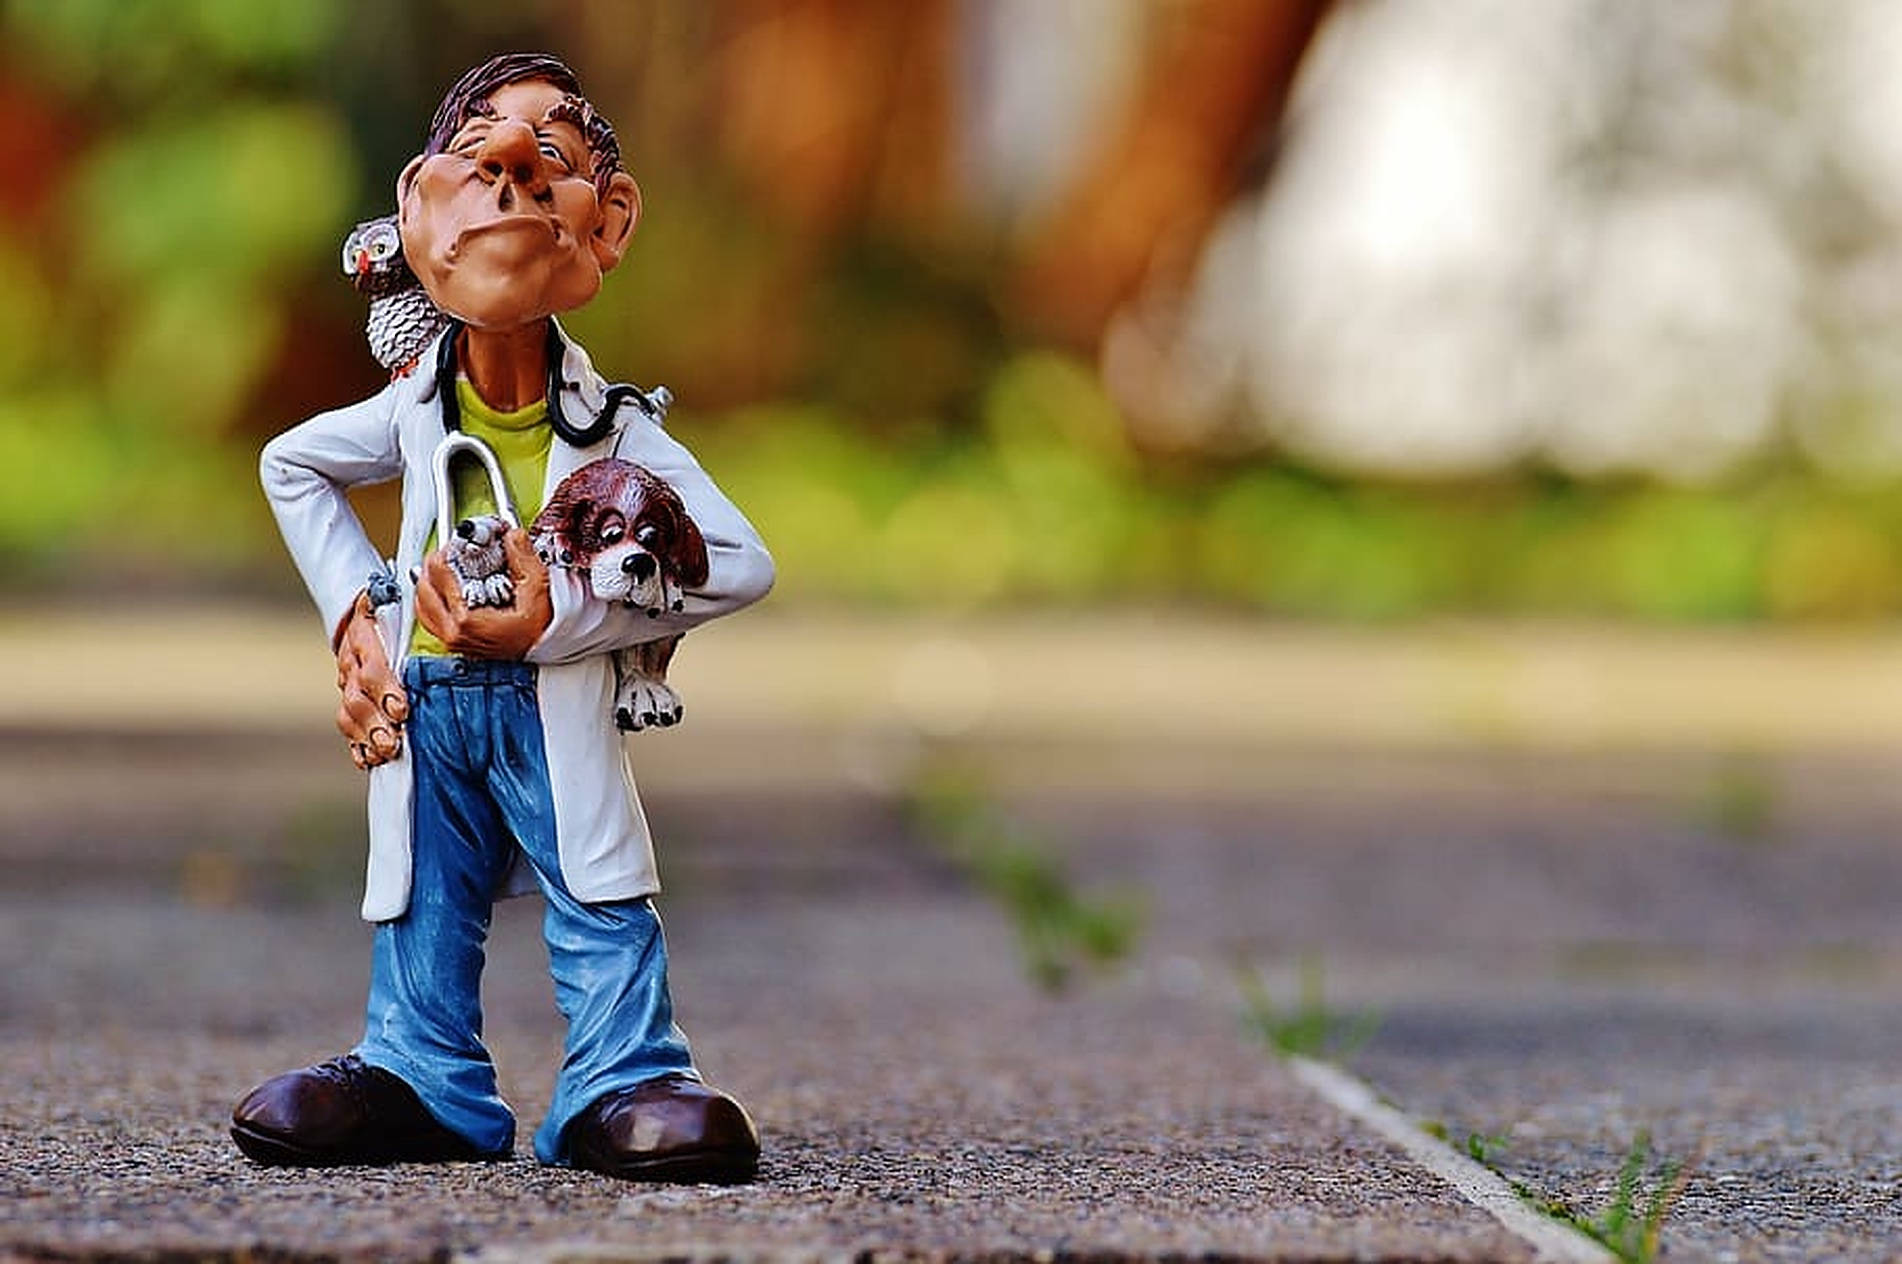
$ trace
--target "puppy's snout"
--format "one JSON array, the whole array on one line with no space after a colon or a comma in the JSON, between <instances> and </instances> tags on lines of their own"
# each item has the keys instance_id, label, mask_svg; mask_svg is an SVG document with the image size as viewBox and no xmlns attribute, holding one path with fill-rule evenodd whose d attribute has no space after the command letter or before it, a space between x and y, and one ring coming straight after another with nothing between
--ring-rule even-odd
<instances>
[{"instance_id":1,"label":"puppy's snout","mask_svg":"<svg viewBox=\"0 0 1902 1264\"><path fill-rule=\"evenodd\" d=\"M646 582L654 576L657 570L657 563L652 555L644 553L631 553L622 560L622 570L633 577L638 582Z\"/></svg>"},{"instance_id":2,"label":"puppy's snout","mask_svg":"<svg viewBox=\"0 0 1902 1264\"><path fill-rule=\"evenodd\" d=\"M458 536L468 542L476 537L477 525L473 519L466 518L459 521L455 529Z\"/></svg>"}]
</instances>

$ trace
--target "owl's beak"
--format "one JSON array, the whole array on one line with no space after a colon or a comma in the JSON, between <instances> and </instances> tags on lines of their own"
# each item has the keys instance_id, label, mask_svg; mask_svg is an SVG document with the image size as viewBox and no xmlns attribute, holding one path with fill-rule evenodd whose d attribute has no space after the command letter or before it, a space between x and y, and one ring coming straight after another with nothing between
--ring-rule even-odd
<instances>
[{"instance_id":1,"label":"owl's beak","mask_svg":"<svg viewBox=\"0 0 1902 1264\"><path fill-rule=\"evenodd\" d=\"M356 252L355 267L356 274L360 276L367 274L370 269L370 257L367 250L360 249Z\"/></svg>"}]
</instances>

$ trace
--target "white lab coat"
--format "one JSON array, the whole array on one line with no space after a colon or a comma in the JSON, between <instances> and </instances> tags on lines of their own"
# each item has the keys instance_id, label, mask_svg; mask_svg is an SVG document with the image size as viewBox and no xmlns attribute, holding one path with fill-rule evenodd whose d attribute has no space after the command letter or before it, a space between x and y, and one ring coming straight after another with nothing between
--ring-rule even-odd
<instances>
[{"instance_id":1,"label":"white lab coat","mask_svg":"<svg viewBox=\"0 0 1902 1264\"><path fill-rule=\"evenodd\" d=\"M577 900L592 903L650 895L659 888L650 835L611 709L615 681L611 650L680 632L763 597L773 582L773 563L754 529L681 445L631 403L618 410L613 431L591 447L577 449L556 437L551 445L543 497L571 472L598 458L614 456L644 465L675 488L705 538L711 570L706 585L683 594L684 610L657 617L587 596L575 571L551 569L552 622L526 658L538 666L538 694L563 880ZM345 496L345 488L403 478L396 572L402 578L419 565L438 512L430 458L445 433L431 365L437 361L434 349L424 353L415 372L356 404L314 417L271 440L261 455L261 479L286 543L332 637L381 561ZM362 916L373 923L402 915L410 898L412 766L407 742L400 756L370 772L368 869ZM564 338L563 414L584 425L601 412L606 385L580 347ZM413 588L405 581L396 655L406 655L415 616ZM507 885L508 894L534 890L532 874L518 861Z\"/></svg>"}]
</instances>

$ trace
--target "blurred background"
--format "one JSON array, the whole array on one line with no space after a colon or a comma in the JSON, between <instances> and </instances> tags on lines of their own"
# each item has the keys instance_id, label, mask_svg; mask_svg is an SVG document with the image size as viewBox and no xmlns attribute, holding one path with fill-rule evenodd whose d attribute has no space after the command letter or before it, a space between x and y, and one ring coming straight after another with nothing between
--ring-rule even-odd
<instances>
[{"instance_id":1,"label":"blurred background","mask_svg":"<svg viewBox=\"0 0 1902 1264\"><path fill-rule=\"evenodd\" d=\"M351 223L391 209L393 180L459 70L502 48L545 47L566 56L619 128L647 208L630 260L573 325L608 375L674 389L678 431L757 522L778 556L786 606L1157 606L1369 620L1472 611L1697 620L1872 620L1902 605L1902 88L1902 11L1885 0L1695 0L1658 7L1605 0L723 0L417 0L10 0L0 11L0 296L0 597L38 599L98 589L299 596L254 481L254 453L273 432L380 385L336 251ZM362 508L387 539L394 497L369 494Z\"/></svg>"}]
</instances>

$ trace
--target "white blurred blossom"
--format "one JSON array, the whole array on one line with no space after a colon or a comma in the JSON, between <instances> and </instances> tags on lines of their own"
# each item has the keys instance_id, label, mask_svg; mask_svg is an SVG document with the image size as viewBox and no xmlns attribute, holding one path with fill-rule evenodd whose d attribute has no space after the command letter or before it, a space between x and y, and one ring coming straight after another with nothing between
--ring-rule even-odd
<instances>
[{"instance_id":1,"label":"white blurred blossom","mask_svg":"<svg viewBox=\"0 0 1902 1264\"><path fill-rule=\"evenodd\" d=\"M1137 414L1190 436L1240 421L1254 439L1352 470L1406 474L1484 471L1532 457L1584 475L1636 470L1687 481L1716 477L1789 435L1820 464L1845 472L1902 469L1902 7L1890 0L1676 0L1663 6L1599 0L1365 0L1340 6L1311 55L1289 113L1283 151L1265 196L1239 201L1216 236L1175 329L1176 354L1138 355L1114 328L1105 346L1106 376ZM1172 389L1144 388L1136 369L1152 360Z\"/></svg>"}]
</instances>

